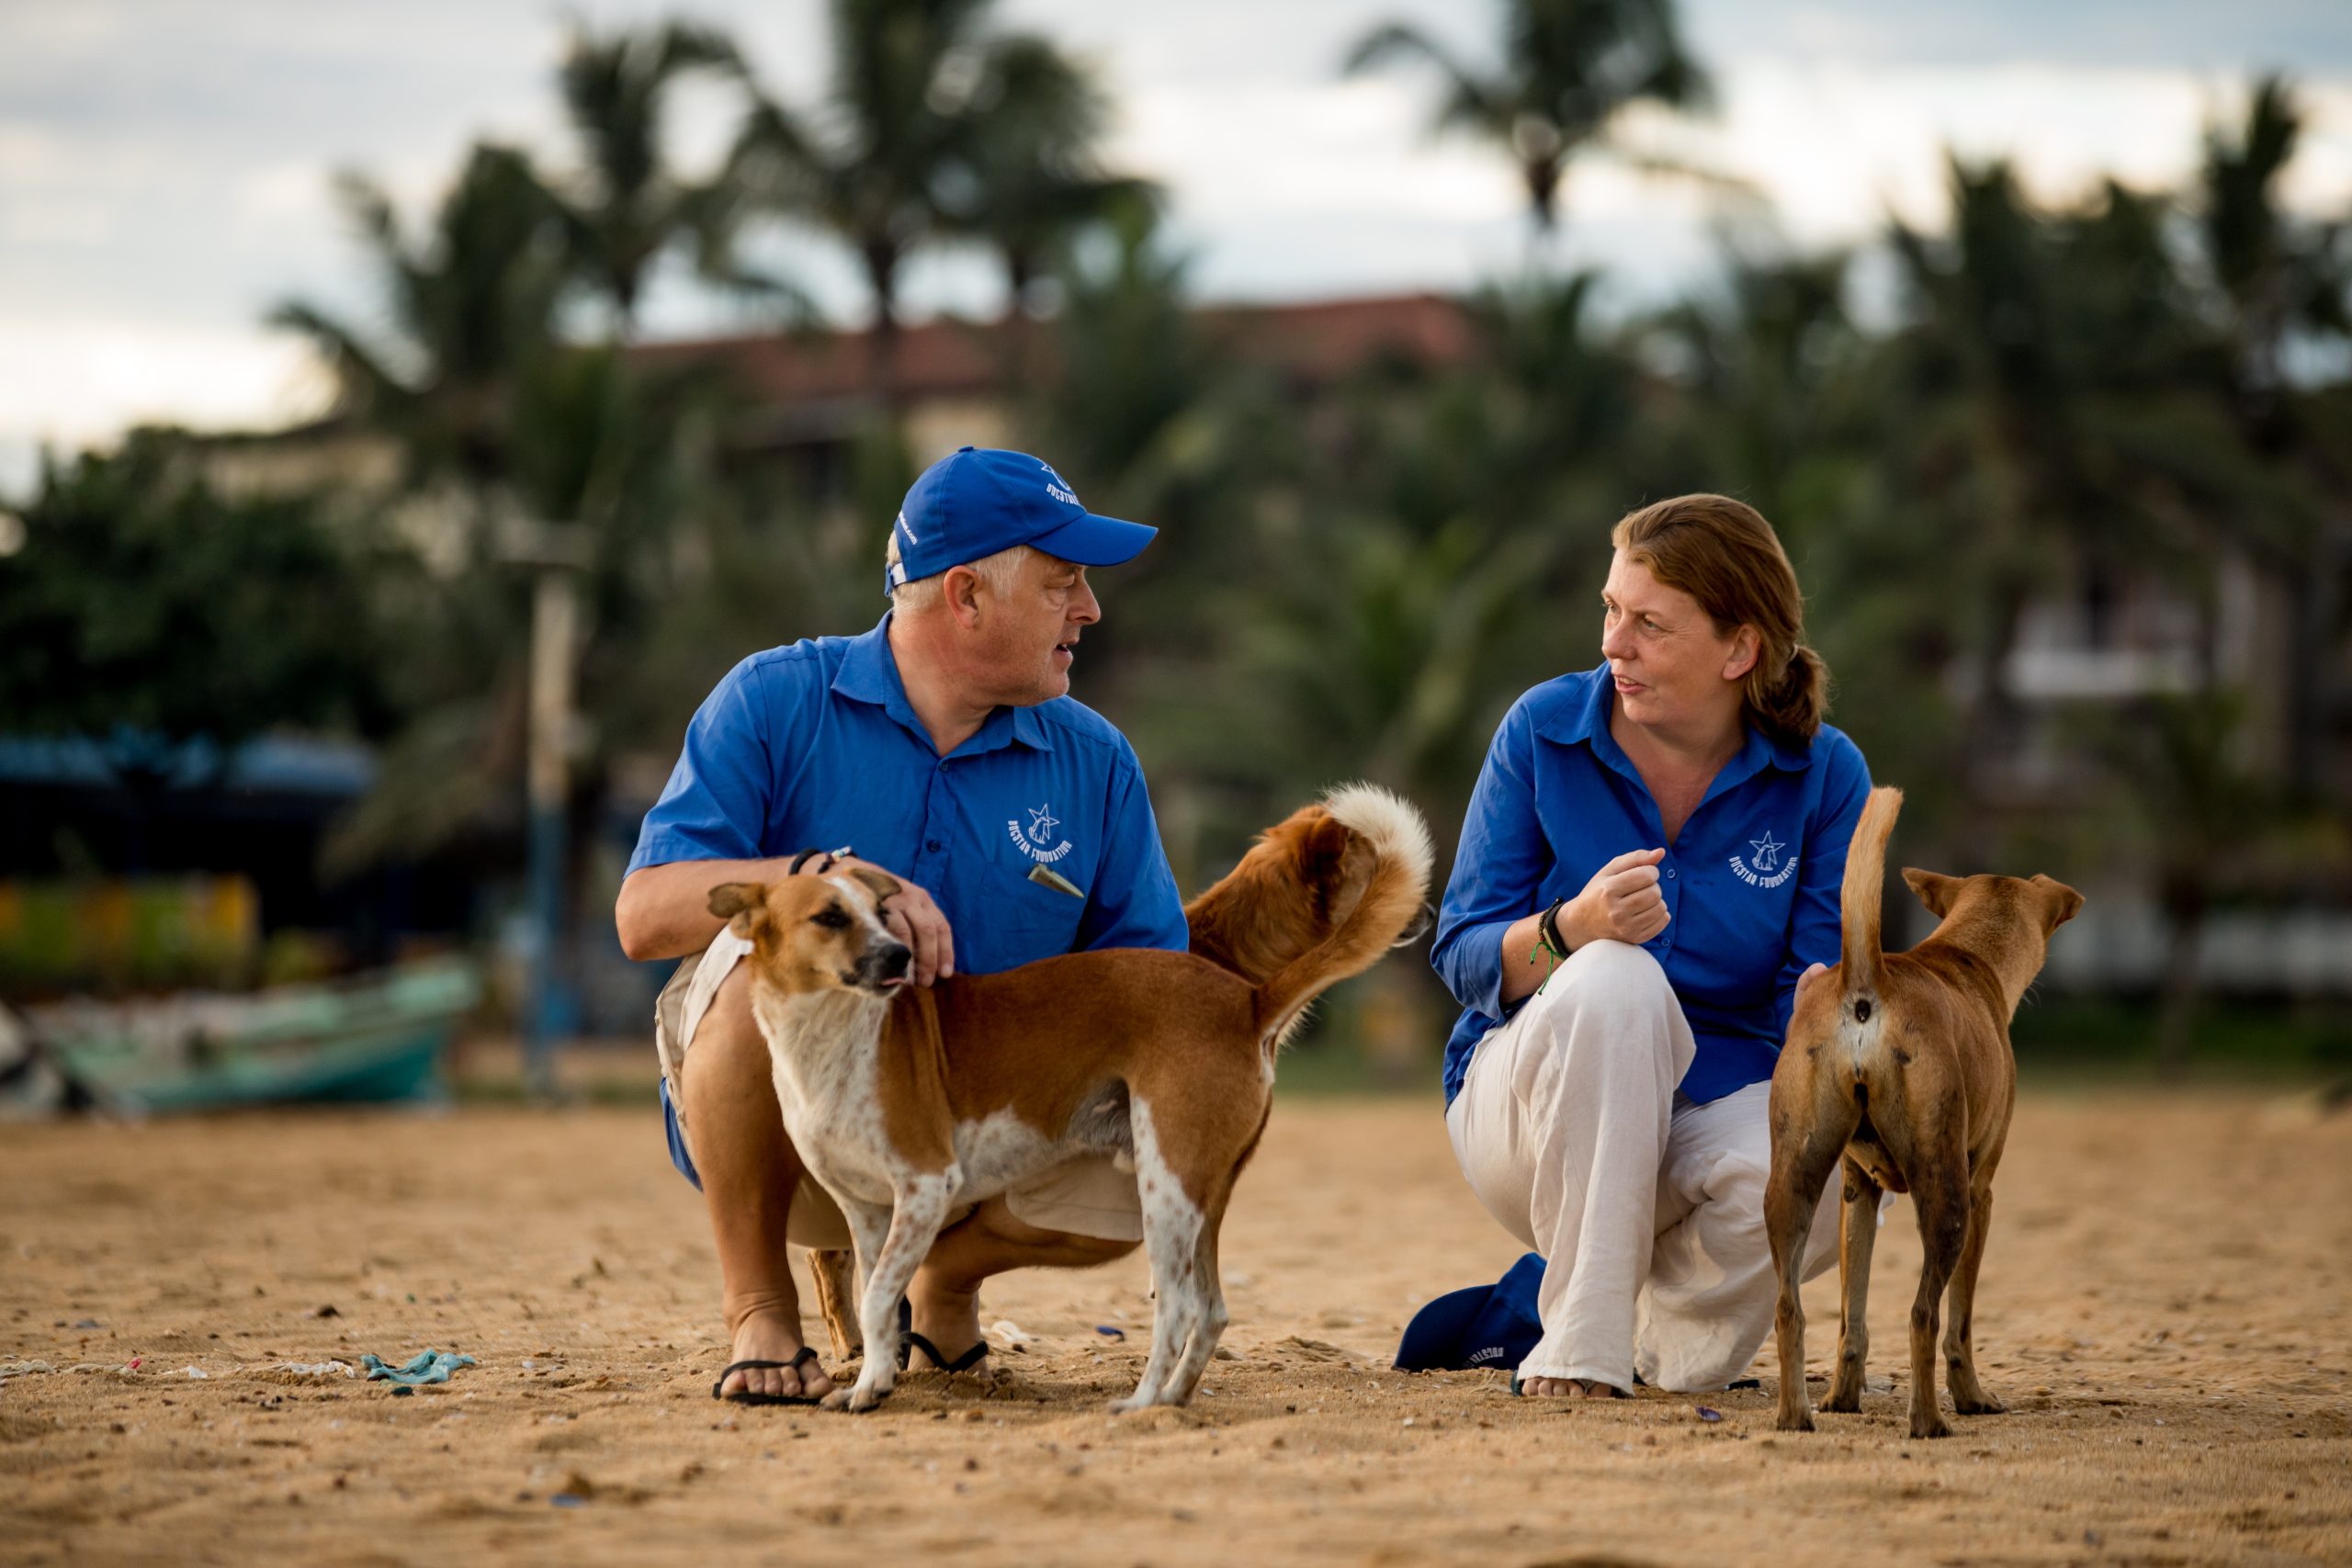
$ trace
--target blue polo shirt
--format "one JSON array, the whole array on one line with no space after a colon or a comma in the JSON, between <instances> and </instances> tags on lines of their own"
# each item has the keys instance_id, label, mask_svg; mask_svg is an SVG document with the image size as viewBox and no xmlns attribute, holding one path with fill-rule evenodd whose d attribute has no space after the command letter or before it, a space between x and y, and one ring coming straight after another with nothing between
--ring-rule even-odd
<instances>
[{"instance_id":1,"label":"blue polo shirt","mask_svg":"<svg viewBox=\"0 0 2352 1568\"><path fill-rule=\"evenodd\" d=\"M910 705L888 641L888 617L861 637L812 638L748 657L722 680L694 716L666 789L646 818L628 869L683 861L770 858L841 846L927 889L950 922L958 973L989 973L1069 951L1110 947L1188 948L1188 927L1135 753L1123 736L1094 712L1067 696L1029 707L998 707L974 734L943 759ZM1042 864L1080 890L1077 896L1029 879Z\"/></svg>"},{"instance_id":2,"label":"blue polo shirt","mask_svg":"<svg viewBox=\"0 0 2352 1568\"><path fill-rule=\"evenodd\" d=\"M1770 1077L1789 1020L1797 979L1811 963L1837 964L1841 953L1840 891L1847 852L1871 784L1862 754L1844 734L1825 725L1810 744L1771 739L1751 727L1737 755L1721 770L1658 866L1670 920L1645 948L1659 960L1696 1038L1696 1056L1679 1087L1692 1100L1706 1103ZM1432 952L1434 966L1464 1009L1446 1047L1442 1082L1450 1106L1480 1039L1518 1009L1500 1003L1501 944L1506 928L1560 897L1575 897L1601 866L1623 852L1666 844L1658 807L1609 728L1615 695L1606 665L1537 685L1511 707L1491 743L1464 824Z\"/></svg>"}]
</instances>

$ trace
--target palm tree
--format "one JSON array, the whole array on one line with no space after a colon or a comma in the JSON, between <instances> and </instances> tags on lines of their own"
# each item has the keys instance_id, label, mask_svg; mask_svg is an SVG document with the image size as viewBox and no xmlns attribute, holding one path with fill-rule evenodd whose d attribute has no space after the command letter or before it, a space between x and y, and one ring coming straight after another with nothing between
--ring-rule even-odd
<instances>
[{"instance_id":1,"label":"palm tree","mask_svg":"<svg viewBox=\"0 0 2352 1568\"><path fill-rule=\"evenodd\" d=\"M557 313L571 271L560 205L521 151L478 143L422 241L405 233L388 195L363 175L344 175L339 190L377 268L389 334L375 340L313 305L289 300L271 312L271 322L310 337L336 377L340 412L397 436L410 461L412 479L453 478L480 493L503 482L511 472L513 400L517 384L557 349Z\"/></svg>"},{"instance_id":2,"label":"palm tree","mask_svg":"<svg viewBox=\"0 0 2352 1568\"><path fill-rule=\"evenodd\" d=\"M2286 213L2278 198L2278 181L2293 160L2306 116L2287 84L2274 75L2257 83L2243 128L2232 135L2217 126L2209 130L2201 175L2202 234L2211 268L2229 304L2231 333L2250 421L2271 417L2267 403L2284 389L2283 355L2290 336L2299 330L2334 336L2352 335L2352 302L2345 260L2338 253L2346 224L2300 225Z\"/></svg>"},{"instance_id":3,"label":"palm tree","mask_svg":"<svg viewBox=\"0 0 2352 1568\"><path fill-rule=\"evenodd\" d=\"M1712 93L1705 73L1683 45L1671 0L1506 0L1501 68L1485 74L1420 30L1403 22L1383 25L1357 42L1344 69L1353 73L1405 59L1435 68L1445 86L1435 129L1466 130L1502 146L1515 161L1537 231L1548 237L1556 227L1558 188L1568 164L1583 151L1609 146L1623 111L1640 102L1683 109L1703 107Z\"/></svg>"},{"instance_id":4,"label":"palm tree","mask_svg":"<svg viewBox=\"0 0 2352 1568\"><path fill-rule=\"evenodd\" d=\"M2248 445L2267 460L2277 481L2256 513L2247 539L2290 604L2289 689L2284 695L2289 774L2298 794L2312 797L2320 787L2330 689L2327 642L2337 556L2352 549L2352 521L2339 499L2352 484L2352 415L2339 389L2316 390L2289 376L2284 364L2291 344L2352 338L2352 224L2298 224L2278 198L2279 179L2293 160L2305 117L2288 85L2273 76L2257 84L2241 130L2210 130L2200 180L2201 231L2207 260L2219 292L2229 365L2226 376L2232 414Z\"/></svg>"},{"instance_id":5,"label":"palm tree","mask_svg":"<svg viewBox=\"0 0 2352 1568\"><path fill-rule=\"evenodd\" d=\"M1012 41L988 29L992 0L832 0L831 12L832 79L820 113L804 117L756 88L729 169L741 206L790 219L811 220L852 246L865 274L873 302L872 373L876 390L894 407L899 400L897 354L900 275L910 253L940 236L952 219L948 204L954 181L987 133L990 109L1011 109L986 100L983 88L1005 83L1001 57ZM1046 47L1032 42L1025 71L1032 75ZM1066 89L1076 68L1062 65L1057 76Z\"/></svg>"},{"instance_id":6,"label":"palm tree","mask_svg":"<svg viewBox=\"0 0 2352 1568\"><path fill-rule=\"evenodd\" d=\"M1007 288L1006 321L1015 325L1030 307L1032 288L1057 250L1075 231L1138 208L1156 207L1160 193L1154 182L1106 173L1097 152L1109 118L1109 101L1091 73L1044 38L1023 33L995 39L986 51L983 75L971 105L975 134L960 150L959 165L949 173L947 220L953 231L978 239L997 251Z\"/></svg>"},{"instance_id":7,"label":"palm tree","mask_svg":"<svg viewBox=\"0 0 2352 1568\"><path fill-rule=\"evenodd\" d=\"M1966 722L1954 737L1953 769L1996 767L2018 750L2027 716L2010 684L2011 658L2033 600L2087 569L2170 570L2200 596L2199 531L2211 502L2199 490L2232 468L2227 440L2183 401L2181 370L2195 356L2197 326L2163 239L2161 205L2111 185L2094 207L2053 215L2033 208L2004 163L1972 168L1952 164L1953 220L1949 237L1931 237L1895 225L1892 241L1911 301L1912 320L1892 344L1893 368L1880 417L1914 525L1932 523L1949 543L1946 579L1952 603L1974 605L1978 624L1963 631L1971 694Z\"/></svg>"},{"instance_id":8,"label":"palm tree","mask_svg":"<svg viewBox=\"0 0 2352 1568\"><path fill-rule=\"evenodd\" d=\"M647 273L664 250L704 225L713 198L711 193L680 182L665 164L663 122L671 91L679 79L695 72L739 76L742 64L733 43L718 33L673 21L660 27L600 34L575 23L557 77L564 107L583 155L582 167L564 205L581 267L611 307L619 337L631 335Z\"/></svg>"}]
</instances>

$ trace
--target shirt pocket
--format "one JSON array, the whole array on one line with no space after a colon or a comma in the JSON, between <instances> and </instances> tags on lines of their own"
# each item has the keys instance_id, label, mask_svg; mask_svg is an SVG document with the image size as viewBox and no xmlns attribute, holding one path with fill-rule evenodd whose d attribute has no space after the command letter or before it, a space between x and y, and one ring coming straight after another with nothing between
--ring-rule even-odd
<instances>
[{"instance_id":1,"label":"shirt pocket","mask_svg":"<svg viewBox=\"0 0 2352 1568\"><path fill-rule=\"evenodd\" d=\"M991 878L993 895L989 919L1001 922L1011 963L1020 964L1070 952L1078 945L1080 920L1088 906L1089 899L1032 879L1029 862L1001 866ZM1058 865L1051 870L1067 877L1068 872Z\"/></svg>"}]
</instances>

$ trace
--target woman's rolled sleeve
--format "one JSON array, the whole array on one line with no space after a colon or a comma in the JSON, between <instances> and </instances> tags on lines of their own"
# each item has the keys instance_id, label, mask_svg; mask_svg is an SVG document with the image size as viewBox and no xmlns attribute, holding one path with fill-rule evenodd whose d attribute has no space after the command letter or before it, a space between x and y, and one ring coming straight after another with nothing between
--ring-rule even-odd
<instances>
[{"instance_id":1,"label":"woman's rolled sleeve","mask_svg":"<svg viewBox=\"0 0 2352 1568\"><path fill-rule=\"evenodd\" d=\"M1532 781L1533 725L1523 699L1505 717L1487 755L1468 811L1441 911L1431 963L1458 1002L1489 1018L1499 1019L1506 1010L1500 995L1503 939L1509 926L1533 911L1538 888L1553 857L1536 812Z\"/></svg>"}]
</instances>

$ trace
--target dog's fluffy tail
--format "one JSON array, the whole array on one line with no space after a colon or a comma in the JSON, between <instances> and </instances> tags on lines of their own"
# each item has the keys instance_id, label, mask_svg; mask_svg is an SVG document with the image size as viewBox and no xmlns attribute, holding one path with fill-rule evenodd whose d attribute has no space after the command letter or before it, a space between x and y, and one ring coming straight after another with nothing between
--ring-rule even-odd
<instances>
[{"instance_id":1,"label":"dog's fluffy tail","mask_svg":"<svg viewBox=\"0 0 2352 1568\"><path fill-rule=\"evenodd\" d=\"M1901 789L1879 786L1871 793L1849 845L1841 893L1843 949L1841 973L1844 994L1848 998L1876 998L1883 981L1882 903L1886 846L1904 798Z\"/></svg>"},{"instance_id":2,"label":"dog's fluffy tail","mask_svg":"<svg viewBox=\"0 0 2352 1568\"><path fill-rule=\"evenodd\" d=\"M1366 783L1334 787L1321 803L1329 815L1370 845L1375 858L1373 872L1361 897L1329 936L1267 978L1257 989L1256 1020L1262 1039L1276 1043L1295 1024L1308 1003L1329 986L1366 970L1408 931L1424 906L1432 872L1433 846L1425 820L1413 806L1388 791Z\"/></svg>"}]
</instances>

